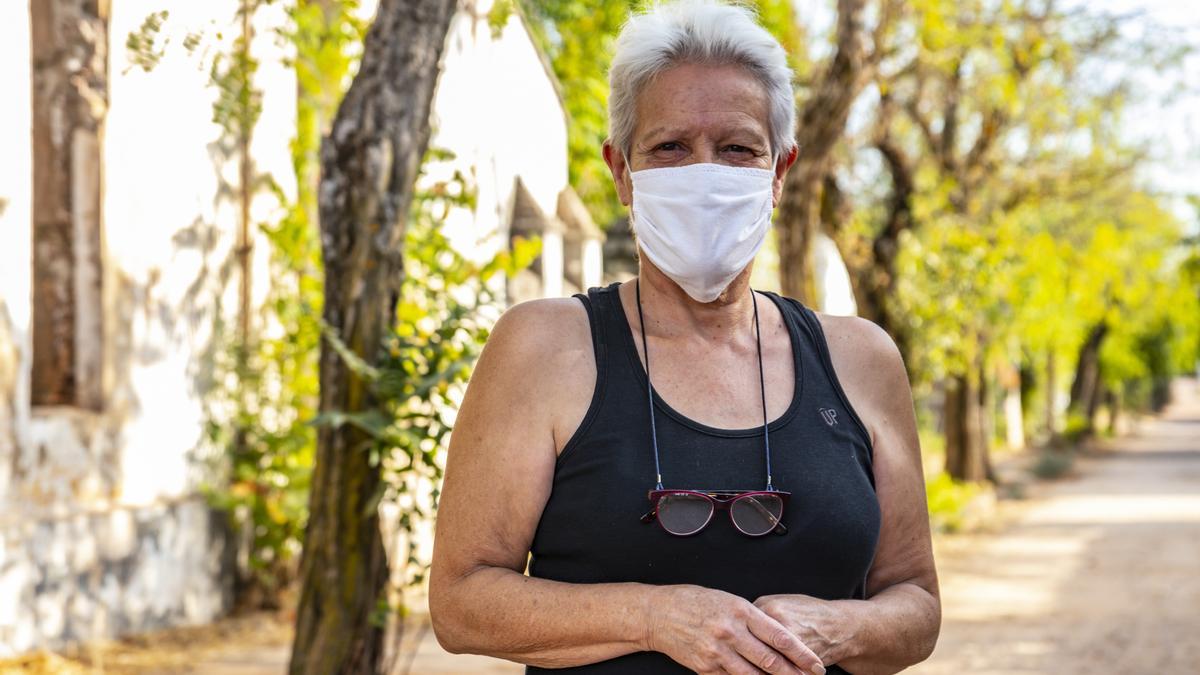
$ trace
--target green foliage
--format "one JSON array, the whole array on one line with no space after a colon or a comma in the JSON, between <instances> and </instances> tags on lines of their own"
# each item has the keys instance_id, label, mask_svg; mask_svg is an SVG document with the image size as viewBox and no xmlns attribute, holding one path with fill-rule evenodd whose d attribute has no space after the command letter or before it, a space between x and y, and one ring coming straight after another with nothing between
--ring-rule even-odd
<instances>
[{"instance_id":1,"label":"green foliage","mask_svg":"<svg viewBox=\"0 0 1200 675\"><path fill-rule=\"evenodd\" d=\"M356 69L367 24L358 18L359 0L297 0L287 6L290 23L279 35L295 51L288 63L298 79L297 127L291 148L297 191L292 200L271 176L255 174L245 189L256 192L269 187L285 211L279 222L258 224L270 247L270 287L258 321L263 330L244 344L230 324L217 320L212 350L214 386L205 398L207 439L223 452L209 459L210 473L201 488L213 504L228 511L239 537L249 578L242 580L243 601L271 606L294 577L307 520L308 496L318 425L352 423L366 430L376 442L371 455L382 464L387 486L371 503L394 498L401 506L399 527L410 534L435 502L441 473L440 458L461 390L487 334L498 301L494 293L501 276L514 274L537 257L539 242L521 240L484 263L466 260L439 230L451 208L474 209L474 193L461 173L416 194L406 237L406 275L396 321L373 368L346 349L322 320L324 275L316 213L320 142ZM189 55L200 54L214 90L213 121L222 129L217 145L225 159L236 159L254 131L262 109L262 93L254 84L258 64L243 33L227 40L221 32L189 34L182 45ZM364 413L328 412L319 416L319 360L322 335L357 370L371 381L380 406ZM129 62L149 72L164 58L169 41L161 36L168 11L152 13L126 40ZM405 579L416 584L425 576L410 535ZM431 149L424 168L452 158L448 152ZM264 0L243 2L235 19L256 12Z\"/></svg>"},{"instance_id":2,"label":"green foliage","mask_svg":"<svg viewBox=\"0 0 1200 675\"><path fill-rule=\"evenodd\" d=\"M290 202L279 187L274 187L278 201L285 206L285 216L277 223L260 226L270 245L272 283L262 313L263 324L270 327L249 347L249 361L234 381L233 399L240 402L234 423L219 422L238 435L224 443L230 483L210 490L214 502L228 509L241 531L250 531L248 557L260 595L268 602L294 578L307 518L309 481L315 454L316 434L307 422L316 416L319 402L319 364L324 277L316 213L317 158L323 122L331 119L358 59L352 54L364 28L352 13L358 3L344 0L336 3L300 2L290 8L291 25L281 34L295 49L294 69L298 82L297 131L290 148L297 187L296 199ZM252 73L244 73L246 61L240 57L232 60L222 81L232 84L218 100L253 106L255 97L240 93L250 87ZM276 429L264 423L260 410L272 410L266 420L281 420ZM252 120L236 113L226 116L233 124L243 124Z\"/></svg>"},{"instance_id":3,"label":"green foliage","mask_svg":"<svg viewBox=\"0 0 1200 675\"><path fill-rule=\"evenodd\" d=\"M360 0L338 0L334 2L322 2L318 0L299 0L289 7L290 26L280 35L296 50L289 64L296 76L299 93L297 100L297 130L291 145L292 158L298 194L294 208L301 210L305 223L303 230L315 241L317 222L317 183L319 176L319 145L357 68L367 24L358 17Z\"/></svg>"},{"instance_id":4,"label":"green foliage","mask_svg":"<svg viewBox=\"0 0 1200 675\"><path fill-rule=\"evenodd\" d=\"M1100 353L1104 384L1120 396L1149 390L1137 382L1155 382L1192 367L1196 360L1197 294L1179 285L1181 227L1160 198L1134 180L1147 155L1120 140L1122 108L1128 89L1121 83L1100 88L1084 74L1106 59L1122 35L1114 19L1097 14L1031 13L1022 4L916 0L903 20L918 39L909 63L879 85L899 102L900 113L889 120L889 131L914 164L913 227L902 236L892 303L906 320L915 386L966 374L981 364L988 378L1002 361L1040 373L1050 355L1058 365L1058 388L1070 383L1074 362L1091 328L1103 321L1110 327ZM879 221L879 207L861 208L857 221ZM948 114L958 135L944 147ZM1038 400L1055 394L1042 390Z\"/></svg>"},{"instance_id":5,"label":"green foliage","mask_svg":"<svg viewBox=\"0 0 1200 675\"><path fill-rule=\"evenodd\" d=\"M240 34L235 38L232 48L227 52L217 52L212 62L210 72L210 82L217 92L217 99L213 106L213 120L224 132L223 138L233 140L250 139L262 110L262 92L254 84L254 77L260 63L252 54L249 44L252 35Z\"/></svg>"},{"instance_id":6,"label":"green foliage","mask_svg":"<svg viewBox=\"0 0 1200 675\"><path fill-rule=\"evenodd\" d=\"M222 389L210 393L208 401L212 414L207 424L211 443L226 450L216 461L214 480L204 487L211 502L229 513L235 527L248 543L245 552L251 578L242 590L254 604L273 605L279 593L294 577L306 521L309 482L315 447L315 435L302 422L316 414L318 387L315 346L319 337L310 305L302 302L293 303L277 296L271 300L282 335L258 340L242 367L238 365L236 334L228 332L226 348L217 354L216 370L222 374Z\"/></svg>"},{"instance_id":7,"label":"green foliage","mask_svg":"<svg viewBox=\"0 0 1200 675\"><path fill-rule=\"evenodd\" d=\"M316 215L319 144L356 69L366 25L356 17L357 0L334 2L298 2L289 8L290 25L280 35L296 50L290 64L298 80L297 130L291 148L298 193L292 202L267 178L286 213L279 222L259 226L270 245L272 283L260 318L266 329L251 345L241 345L233 333L225 330L214 364L222 386L209 396L209 437L214 445L225 448L205 489L213 503L228 510L244 537L254 599L270 605L295 574L307 519L309 481L315 455L316 425L352 423L369 432L379 445L370 451L383 465L387 486L371 503L387 497L401 501L400 527L409 533L425 513L425 502L412 497L418 489L435 499L440 467L436 454L443 446L456 405L449 397L467 376L487 332L488 318L481 311L497 302L488 285L499 275L514 272L536 257L537 243L523 242L483 264L470 263L453 249L439 229L450 208L474 208L474 196L461 173L416 194L406 239L406 274L396 324L377 367L369 366L343 346L322 320L324 274ZM230 52L213 56L212 82L218 93L213 117L226 131L226 146L233 152L240 134L251 132L261 107L261 95L252 87L256 63L236 38ZM354 369L373 382L380 407L352 415L336 411L318 415L320 340L324 335ZM423 573L412 551L411 581L419 581ZM450 159L449 153L431 149L427 163Z\"/></svg>"},{"instance_id":8,"label":"green foliage","mask_svg":"<svg viewBox=\"0 0 1200 675\"><path fill-rule=\"evenodd\" d=\"M935 531L946 532L962 531L968 523L972 502L982 494L985 488L981 484L956 481L945 472L941 472L926 483L926 492L931 526Z\"/></svg>"},{"instance_id":9,"label":"green foliage","mask_svg":"<svg viewBox=\"0 0 1200 675\"><path fill-rule=\"evenodd\" d=\"M159 39L163 24L169 16L167 9L147 15L138 29L129 33L125 44L130 65L142 68L146 73L154 69L161 60L165 53L165 42L159 44Z\"/></svg>"},{"instance_id":10,"label":"green foliage","mask_svg":"<svg viewBox=\"0 0 1200 675\"><path fill-rule=\"evenodd\" d=\"M1068 413L1060 438L1056 439L1051 445L1059 449L1068 449L1076 446L1088 438L1090 432L1089 423L1084 414L1072 414Z\"/></svg>"},{"instance_id":11,"label":"green foliage","mask_svg":"<svg viewBox=\"0 0 1200 675\"><path fill-rule=\"evenodd\" d=\"M542 0L506 0L499 3L514 6L526 18L536 42L548 58L559 83L568 118L569 180L599 226L605 228L623 213L601 152L601 146L607 135L608 67L616 35L635 4L630 0L605 0L597 2Z\"/></svg>"},{"instance_id":12,"label":"green foliage","mask_svg":"<svg viewBox=\"0 0 1200 675\"><path fill-rule=\"evenodd\" d=\"M257 324L265 327L245 344L234 331L219 330L214 365L220 387L207 396L209 440L225 452L213 460L211 478L203 488L212 503L228 512L241 539L249 578L239 580L243 602L272 606L295 575L307 517L309 481L315 454L315 433L304 422L316 415L319 398L318 362L323 289L322 266L315 222L300 200L292 204L270 176L254 174L249 185L237 188L256 192L264 186L271 188L286 213L279 222L258 224L270 246L271 284ZM217 92L213 107L213 120L223 129L218 145L227 158L238 157L251 138L262 109L262 92L253 84L258 62L249 49L249 35L241 34L223 48L223 35L209 36L218 46L204 51L211 55L210 84ZM319 138L298 138L292 145L293 161L298 171L309 156L315 155ZM314 96L301 79L299 108ZM238 11L253 13L261 3L249 2ZM193 52L199 44L184 45Z\"/></svg>"},{"instance_id":13,"label":"green foliage","mask_svg":"<svg viewBox=\"0 0 1200 675\"><path fill-rule=\"evenodd\" d=\"M456 171L451 179L418 192L405 242L405 278L393 330L385 337L377 364L373 368L353 354L328 326L323 332L351 367L368 382L377 406L357 413L328 412L313 420L313 424L353 424L372 438L371 459L381 465L384 477L383 490L372 497L372 505L386 499L399 505L399 525L407 548L400 564L403 587L423 583L429 562L418 555L416 532L422 520L430 521L439 496L444 452L463 390L501 303L496 283L528 266L541 250L538 241L517 241L511 251L503 250L485 262L473 262L457 252L440 229L446 214L453 207L473 208L475 196L463 176ZM433 156L448 158L443 151Z\"/></svg>"},{"instance_id":14,"label":"green foliage","mask_svg":"<svg viewBox=\"0 0 1200 675\"><path fill-rule=\"evenodd\" d=\"M516 8L513 0L499 0L493 4L488 16L488 22L491 33L493 39L499 39L505 26L507 25Z\"/></svg>"},{"instance_id":15,"label":"green foliage","mask_svg":"<svg viewBox=\"0 0 1200 675\"><path fill-rule=\"evenodd\" d=\"M498 0L488 18L494 31L515 11L525 19L540 49L547 55L559 84L568 117L569 179L598 225L605 228L624 213L613 186L611 176L601 154L601 147L608 134L608 70L616 36L631 12L643 3L636 0ZM788 48L794 64L804 63L801 47L802 35L794 19L791 4L786 0L757 0L747 4L757 11L763 23Z\"/></svg>"}]
</instances>

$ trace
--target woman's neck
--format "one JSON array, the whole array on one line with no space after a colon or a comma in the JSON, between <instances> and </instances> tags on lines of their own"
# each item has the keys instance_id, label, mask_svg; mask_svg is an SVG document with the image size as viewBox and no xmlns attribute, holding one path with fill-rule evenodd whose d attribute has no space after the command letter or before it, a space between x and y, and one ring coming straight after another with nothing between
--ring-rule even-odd
<instances>
[{"instance_id":1,"label":"woman's neck","mask_svg":"<svg viewBox=\"0 0 1200 675\"><path fill-rule=\"evenodd\" d=\"M682 336L699 337L709 341L737 344L753 338L746 330L753 322L753 302L748 284L753 263L736 276L724 292L712 303L697 302L642 255L639 264L639 273L641 301L646 322L647 335L670 339Z\"/></svg>"}]
</instances>

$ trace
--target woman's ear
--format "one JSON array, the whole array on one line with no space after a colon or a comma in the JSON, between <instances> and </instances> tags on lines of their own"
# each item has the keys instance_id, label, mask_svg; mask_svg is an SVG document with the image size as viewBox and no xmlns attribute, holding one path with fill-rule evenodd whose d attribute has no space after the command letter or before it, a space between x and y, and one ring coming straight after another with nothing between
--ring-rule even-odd
<instances>
[{"instance_id":1,"label":"woman's ear","mask_svg":"<svg viewBox=\"0 0 1200 675\"><path fill-rule=\"evenodd\" d=\"M612 144L611 139L606 139L602 147L603 158L608 166L614 181L614 185L622 205L629 206L632 201L632 188L629 176L629 169L625 156Z\"/></svg>"},{"instance_id":2,"label":"woman's ear","mask_svg":"<svg viewBox=\"0 0 1200 675\"><path fill-rule=\"evenodd\" d=\"M791 149L786 153L781 155L776 161L774 169L775 175L772 186L773 196L773 208L777 206L781 197L783 184L786 173L798 157L798 147L793 145Z\"/></svg>"}]
</instances>

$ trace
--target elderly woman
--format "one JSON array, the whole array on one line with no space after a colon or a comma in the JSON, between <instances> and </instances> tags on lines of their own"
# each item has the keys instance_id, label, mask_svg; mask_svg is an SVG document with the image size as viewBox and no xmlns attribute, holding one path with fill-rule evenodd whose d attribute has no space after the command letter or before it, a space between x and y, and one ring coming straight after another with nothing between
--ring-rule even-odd
<instances>
[{"instance_id":1,"label":"elderly woman","mask_svg":"<svg viewBox=\"0 0 1200 675\"><path fill-rule=\"evenodd\" d=\"M650 673L894 673L929 656L939 631L940 610L911 394L901 357L889 337L869 321L820 315L788 297L749 289L750 272L796 151L791 135L795 116L791 77L782 47L743 9L710 1L686 0L634 16L621 31L611 69L611 136L602 149L623 204L629 205L640 251L639 278L568 298L531 301L508 309L494 329L465 396L452 439L439 511L430 592L431 618L438 641L450 652L484 654L528 664L527 672Z\"/></svg>"}]
</instances>

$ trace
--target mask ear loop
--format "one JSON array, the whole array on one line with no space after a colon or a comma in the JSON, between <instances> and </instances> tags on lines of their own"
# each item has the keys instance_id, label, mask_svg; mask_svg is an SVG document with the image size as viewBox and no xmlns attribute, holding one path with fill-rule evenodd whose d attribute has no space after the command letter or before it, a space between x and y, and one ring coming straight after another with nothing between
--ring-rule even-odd
<instances>
[{"instance_id":1,"label":"mask ear loop","mask_svg":"<svg viewBox=\"0 0 1200 675\"><path fill-rule=\"evenodd\" d=\"M656 489L660 490L664 489L661 474L657 444L652 384L651 384L649 359L641 300L640 299L640 278L635 283L635 291L637 302L639 324L645 362L652 441L657 482Z\"/></svg>"}]
</instances>

